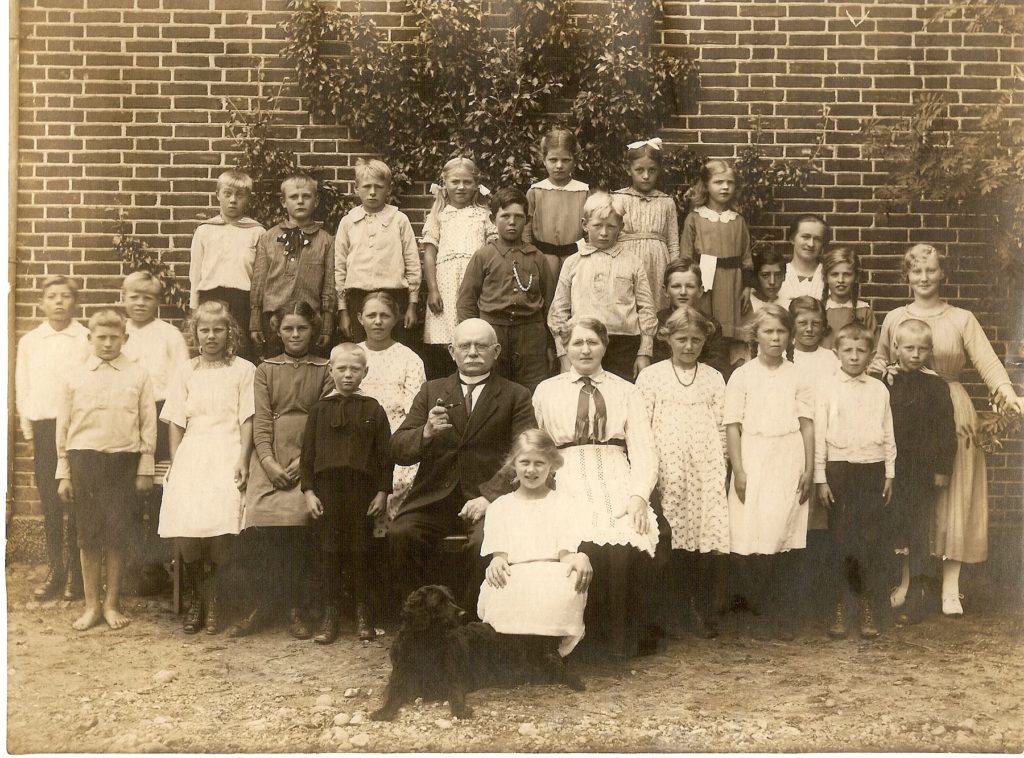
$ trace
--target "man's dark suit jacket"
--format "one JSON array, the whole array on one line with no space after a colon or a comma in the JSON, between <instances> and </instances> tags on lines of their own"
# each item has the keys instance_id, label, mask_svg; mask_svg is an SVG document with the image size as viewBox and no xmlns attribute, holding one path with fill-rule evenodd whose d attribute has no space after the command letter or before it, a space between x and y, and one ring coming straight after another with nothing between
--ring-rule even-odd
<instances>
[{"instance_id":1,"label":"man's dark suit jacket","mask_svg":"<svg viewBox=\"0 0 1024 758\"><path fill-rule=\"evenodd\" d=\"M457 487L461 487L461 497L468 501L481 495L491 500L509 491L508 483L498 473L515 437L526 429L537 427L529 390L492 372L483 389L476 393L472 417L467 421L463 390L457 374L423 383L402 426L391 436L390 449L395 463L402 465L420 464L413 486L396 516L427 507L448 497ZM439 398L448 406L448 416L453 427L424 442L422 434L430 409L436 405Z\"/></svg>"}]
</instances>

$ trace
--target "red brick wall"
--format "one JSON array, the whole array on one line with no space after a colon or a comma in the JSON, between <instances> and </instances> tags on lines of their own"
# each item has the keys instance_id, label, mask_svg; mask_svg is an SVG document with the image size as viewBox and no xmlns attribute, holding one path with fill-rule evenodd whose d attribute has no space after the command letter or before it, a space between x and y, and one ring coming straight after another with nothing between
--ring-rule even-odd
<instances>
[{"instance_id":1,"label":"red brick wall","mask_svg":"<svg viewBox=\"0 0 1024 758\"><path fill-rule=\"evenodd\" d=\"M211 208L214 176L233 160L223 101L229 97L244 109L259 92L256 66L265 61L267 83L273 85L288 74L276 56L282 43L283 0L27 0L20 4L20 87L15 335L37 324L36 289L46 274L70 273L84 280L83 309L115 301L122 269L111 248L115 207L127 208L139 234L187 274L187 251L196 215ZM1002 35L967 32L964 22L925 23L938 2L887 0L856 3L763 1L747 2L666 0L661 34L665 45L699 48L704 90L698 115L676 117L662 135L671 144L688 144L709 155L728 156L748 140L752 118L761 116L769 156L800 158L813 144L823 104L835 120L823 152L822 171L806 188L786 194L768 225L755 231L779 241L788 216L805 210L826 214L838 240L855 242L867 261L866 295L873 298L879 317L908 296L898 271L901 254L912 241L945 244L960 262L946 290L951 300L975 309L1000 352L1014 336L1005 327L1006 293L992 282L985 220L951 216L931 207L876 219L880 167L862 155L861 119L906 114L914 90L944 91L967 128L967 105L992 101L1012 86L1013 66L1022 62L1024 46ZM284 87L281 135L311 165L326 167L339 179L349 179L357 147L338 128L311 124L293 90ZM1009 453L989 457L994 523L1019 525L1024 473L1018 440ZM401 40L413 34L401 0L366 0L361 6ZM15 446L14 498L21 512L35 500L24 442ZM413 221L421 220L426 198L409 198ZM600 11L602 2L578 2L580 12Z\"/></svg>"}]
</instances>

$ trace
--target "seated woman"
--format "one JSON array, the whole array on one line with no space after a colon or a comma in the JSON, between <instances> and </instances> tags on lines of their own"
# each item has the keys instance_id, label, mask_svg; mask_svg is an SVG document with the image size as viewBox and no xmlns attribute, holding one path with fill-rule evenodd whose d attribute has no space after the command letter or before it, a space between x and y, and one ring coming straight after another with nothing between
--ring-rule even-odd
<instances>
[{"instance_id":1,"label":"seated woman","mask_svg":"<svg viewBox=\"0 0 1024 758\"><path fill-rule=\"evenodd\" d=\"M551 489L554 471L563 463L562 456L548 434L539 429L530 429L517 436L502 473L509 474L517 490L495 500L486 511L481 555L492 555L480 593L477 611L479 618L503 634L522 634L562 638L557 650L563 657L569 654L584 635L583 617L592 570L588 556L576 552L579 541L569 515L570 507L566 499Z\"/></svg>"},{"instance_id":2,"label":"seated woman","mask_svg":"<svg viewBox=\"0 0 1024 758\"><path fill-rule=\"evenodd\" d=\"M563 335L571 369L539 384L533 398L537 422L563 451L565 461L556 478L557 491L572 504L574 524L581 542L579 550L589 557L595 573L585 612L588 637L583 646L602 650L613 658L627 658L643 649L653 558L659 535L654 513L648 502L657 477L656 447L642 398L633 385L601 368L608 341L607 329L599 319L583 318L573 323Z\"/></svg>"}]
</instances>

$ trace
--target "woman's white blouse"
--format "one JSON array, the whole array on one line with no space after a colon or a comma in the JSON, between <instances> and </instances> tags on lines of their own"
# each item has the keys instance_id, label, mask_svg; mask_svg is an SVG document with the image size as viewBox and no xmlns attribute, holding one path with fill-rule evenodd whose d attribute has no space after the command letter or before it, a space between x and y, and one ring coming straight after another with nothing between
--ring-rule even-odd
<instances>
[{"instance_id":1,"label":"woman's white blouse","mask_svg":"<svg viewBox=\"0 0 1024 758\"><path fill-rule=\"evenodd\" d=\"M648 500L657 480L658 463L655 443L651 426L642 397L634 385L609 372L603 370L591 377L604 398L607 410L607 422L602 441L616 438L625 440L630 467L630 494ZM538 425L550 435L558 446L574 442L578 399L581 387L580 374L571 369L541 383L534 392L533 403ZM593 423L594 403L590 402L590 416Z\"/></svg>"}]
</instances>

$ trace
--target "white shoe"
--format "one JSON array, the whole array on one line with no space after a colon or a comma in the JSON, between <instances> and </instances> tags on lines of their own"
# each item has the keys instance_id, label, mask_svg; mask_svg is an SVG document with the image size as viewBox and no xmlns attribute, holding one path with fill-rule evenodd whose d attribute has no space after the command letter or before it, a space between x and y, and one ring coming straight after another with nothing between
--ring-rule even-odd
<instances>
[{"instance_id":1,"label":"white shoe","mask_svg":"<svg viewBox=\"0 0 1024 758\"><path fill-rule=\"evenodd\" d=\"M942 611L944 616L951 617L959 617L963 615L963 609L961 601L963 594L944 594L942 597Z\"/></svg>"},{"instance_id":2,"label":"white shoe","mask_svg":"<svg viewBox=\"0 0 1024 758\"><path fill-rule=\"evenodd\" d=\"M907 592L909 588L898 584L897 586L893 587L890 594L890 604L891 608L900 608L905 604Z\"/></svg>"}]
</instances>

